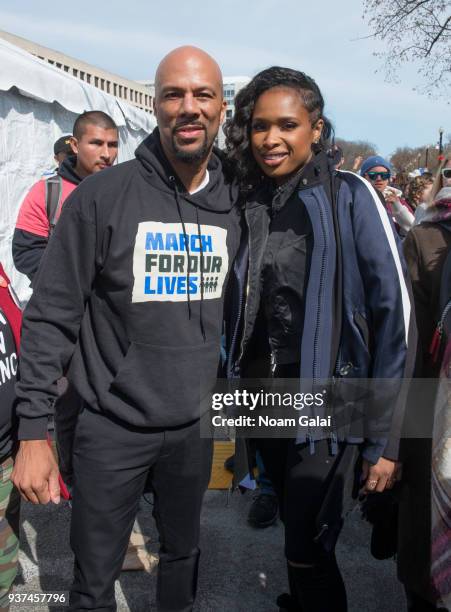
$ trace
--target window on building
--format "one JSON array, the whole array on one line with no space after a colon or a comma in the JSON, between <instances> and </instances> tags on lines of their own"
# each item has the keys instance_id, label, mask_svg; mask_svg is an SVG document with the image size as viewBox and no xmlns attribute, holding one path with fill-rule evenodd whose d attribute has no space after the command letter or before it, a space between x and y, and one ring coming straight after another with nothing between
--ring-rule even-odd
<instances>
[{"instance_id":1,"label":"window on building","mask_svg":"<svg viewBox=\"0 0 451 612\"><path fill-rule=\"evenodd\" d=\"M128 93L128 88L124 86L124 99L127 99Z\"/></svg>"},{"instance_id":2,"label":"window on building","mask_svg":"<svg viewBox=\"0 0 451 612\"><path fill-rule=\"evenodd\" d=\"M84 71L80 71L79 76L80 79L84 81L85 79L85 73Z\"/></svg>"},{"instance_id":3,"label":"window on building","mask_svg":"<svg viewBox=\"0 0 451 612\"><path fill-rule=\"evenodd\" d=\"M61 69L62 68L62 64L58 62L55 63L55 64L57 68Z\"/></svg>"},{"instance_id":4,"label":"window on building","mask_svg":"<svg viewBox=\"0 0 451 612\"><path fill-rule=\"evenodd\" d=\"M121 85L119 85L119 97L122 98L123 96L123 86Z\"/></svg>"},{"instance_id":5,"label":"window on building","mask_svg":"<svg viewBox=\"0 0 451 612\"><path fill-rule=\"evenodd\" d=\"M100 87L103 92L105 89L105 79L101 78L100 83Z\"/></svg>"},{"instance_id":6,"label":"window on building","mask_svg":"<svg viewBox=\"0 0 451 612\"><path fill-rule=\"evenodd\" d=\"M97 88L99 85L99 78L100 77L96 76L94 78L94 84Z\"/></svg>"},{"instance_id":7,"label":"window on building","mask_svg":"<svg viewBox=\"0 0 451 612\"><path fill-rule=\"evenodd\" d=\"M139 104L142 105L143 101L143 96L142 92L140 92L139 97Z\"/></svg>"},{"instance_id":8,"label":"window on building","mask_svg":"<svg viewBox=\"0 0 451 612\"><path fill-rule=\"evenodd\" d=\"M69 66L66 65L65 64L63 68L65 72L69 72L70 69Z\"/></svg>"},{"instance_id":9,"label":"window on building","mask_svg":"<svg viewBox=\"0 0 451 612\"><path fill-rule=\"evenodd\" d=\"M117 97L117 83L113 83L113 95Z\"/></svg>"},{"instance_id":10,"label":"window on building","mask_svg":"<svg viewBox=\"0 0 451 612\"><path fill-rule=\"evenodd\" d=\"M87 73L86 75L86 79L87 83L91 83L91 74Z\"/></svg>"},{"instance_id":11,"label":"window on building","mask_svg":"<svg viewBox=\"0 0 451 612\"><path fill-rule=\"evenodd\" d=\"M49 64L54 65L54 61L50 59L47 60Z\"/></svg>"},{"instance_id":12,"label":"window on building","mask_svg":"<svg viewBox=\"0 0 451 612\"><path fill-rule=\"evenodd\" d=\"M110 93L111 86L111 82L107 80L106 83L106 92L109 93Z\"/></svg>"},{"instance_id":13,"label":"window on building","mask_svg":"<svg viewBox=\"0 0 451 612\"><path fill-rule=\"evenodd\" d=\"M73 68L72 70L73 76L78 77L78 69Z\"/></svg>"}]
</instances>

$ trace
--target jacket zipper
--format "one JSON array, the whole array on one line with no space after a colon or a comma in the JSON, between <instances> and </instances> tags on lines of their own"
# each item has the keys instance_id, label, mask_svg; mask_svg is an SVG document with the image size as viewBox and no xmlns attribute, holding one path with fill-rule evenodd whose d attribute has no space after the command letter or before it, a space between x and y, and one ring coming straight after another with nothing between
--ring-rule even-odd
<instances>
[{"instance_id":1,"label":"jacket zipper","mask_svg":"<svg viewBox=\"0 0 451 612\"><path fill-rule=\"evenodd\" d=\"M248 306L248 299L250 280L251 259L250 236L249 225L246 212L245 217L247 225L248 233L248 259L249 257L247 273L246 290L242 295L240 299L240 314L241 312L242 303L245 296L244 317L244 322L242 338L240 348L240 352L237 360L234 365L233 369L236 373L239 366L244 353L244 343L246 335L247 312ZM236 337L238 330L238 324L233 335Z\"/></svg>"},{"instance_id":2,"label":"jacket zipper","mask_svg":"<svg viewBox=\"0 0 451 612\"><path fill-rule=\"evenodd\" d=\"M321 227L323 235L324 242L324 246L322 254L321 268L320 273L319 293L319 297L316 316L316 324L314 342L313 371L313 380L315 383L316 379L317 360L318 344L319 340L318 339L319 321L320 317L324 282L325 266L327 251L327 244L325 232L324 221L324 212L322 206L320 206L319 210L321 221Z\"/></svg>"},{"instance_id":3,"label":"jacket zipper","mask_svg":"<svg viewBox=\"0 0 451 612\"><path fill-rule=\"evenodd\" d=\"M314 341L313 372L313 381L316 382L317 353L318 351L318 337L320 322L322 300L323 294L324 280L328 247L324 218L324 209L320 204L319 209L321 222L321 226L324 242L324 246L322 254L319 289L319 297L317 310L316 325ZM335 430L332 430L329 435L329 446L332 457L338 454L338 438ZM310 445L310 454L314 454L315 450L315 446L314 437L309 428L309 433L306 435ZM337 364L340 359L340 349L337 354Z\"/></svg>"},{"instance_id":4,"label":"jacket zipper","mask_svg":"<svg viewBox=\"0 0 451 612\"><path fill-rule=\"evenodd\" d=\"M230 347L231 347L231 353L233 356L233 351L235 346L238 334L240 324L242 316L242 310L245 292L243 290L240 295L239 304L238 315ZM236 369L238 366L241 356L231 367L231 371L236 374ZM244 316L247 314L245 310Z\"/></svg>"}]
</instances>

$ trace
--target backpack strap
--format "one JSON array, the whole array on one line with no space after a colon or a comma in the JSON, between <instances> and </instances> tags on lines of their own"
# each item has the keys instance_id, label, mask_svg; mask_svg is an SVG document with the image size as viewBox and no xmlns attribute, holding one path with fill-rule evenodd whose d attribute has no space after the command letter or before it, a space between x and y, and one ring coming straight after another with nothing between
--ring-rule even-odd
<instances>
[{"instance_id":1,"label":"backpack strap","mask_svg":"<svg viewBox=\"0 0 451 612\"><path fill-rule=\"evenodd\" d=\"M46 212L50 228L49 235L52 234L58 219L62 196L62 179L59 175L55 175L48 178L45 182L45 190Z\"/></svg>"}]
</instances>

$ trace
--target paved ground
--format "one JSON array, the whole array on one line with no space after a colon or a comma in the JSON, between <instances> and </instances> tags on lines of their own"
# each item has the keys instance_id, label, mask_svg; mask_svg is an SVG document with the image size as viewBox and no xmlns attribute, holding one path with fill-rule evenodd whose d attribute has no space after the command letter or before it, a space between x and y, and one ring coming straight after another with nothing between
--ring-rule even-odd
<instances>
[{"instance_id":1,"label":"paved ground","mask_svg":"<svg viewBox=\"0 0 451 612\"><path fill-rule=\"evenodd\" d=\"M252 529L246 523L246 516L251 498L250 491L246 495L234 494L227 505L228 493L221 491L209 491L206 497L202 519L202 555L196 612L277 612L275 601L278 594L286 589L285 567L282 551L282 529L280 524L263 530ZM23 519L22 545L20 558L21 572L16 591L22 593L46 592L67 590L71 582L72 558L68 543L68 530L70 510L67 506L39 508L24 503L22 515ZM341 538L338 552L349 594L349 612L404 612L405 606L402 590L396 579L394 561L377 562L371 558L368 551L369 529L355 511L348 518ZM118 611L145 612L154 610L155 577L143 572L122 573L117 585ZM143 501L139 519L142 531L151 537L151 550L157 550L156 535L151 516L151 507ZM13 605L12 612L47 610L47 606Z\"/></svg>"}]
</instances>

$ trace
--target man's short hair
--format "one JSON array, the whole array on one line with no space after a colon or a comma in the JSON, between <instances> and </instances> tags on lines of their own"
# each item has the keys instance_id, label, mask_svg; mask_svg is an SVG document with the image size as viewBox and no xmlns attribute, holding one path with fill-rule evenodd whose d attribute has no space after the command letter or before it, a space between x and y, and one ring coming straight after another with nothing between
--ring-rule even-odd
<instances>
[{"instance_id":1,"label":"man's short hair","mask_svg":"<svg viewBox=\"0 0 451 612\"><path fill-rule=\"evenodd\" d=\"M112 118L107 114L102 111L86 111L78 116L73 127L73 135L78 141L82 137L86 130L86 126L90 124L106 129L114 129L117 131L117 126Z\"/></svg>"}]
</instances>

